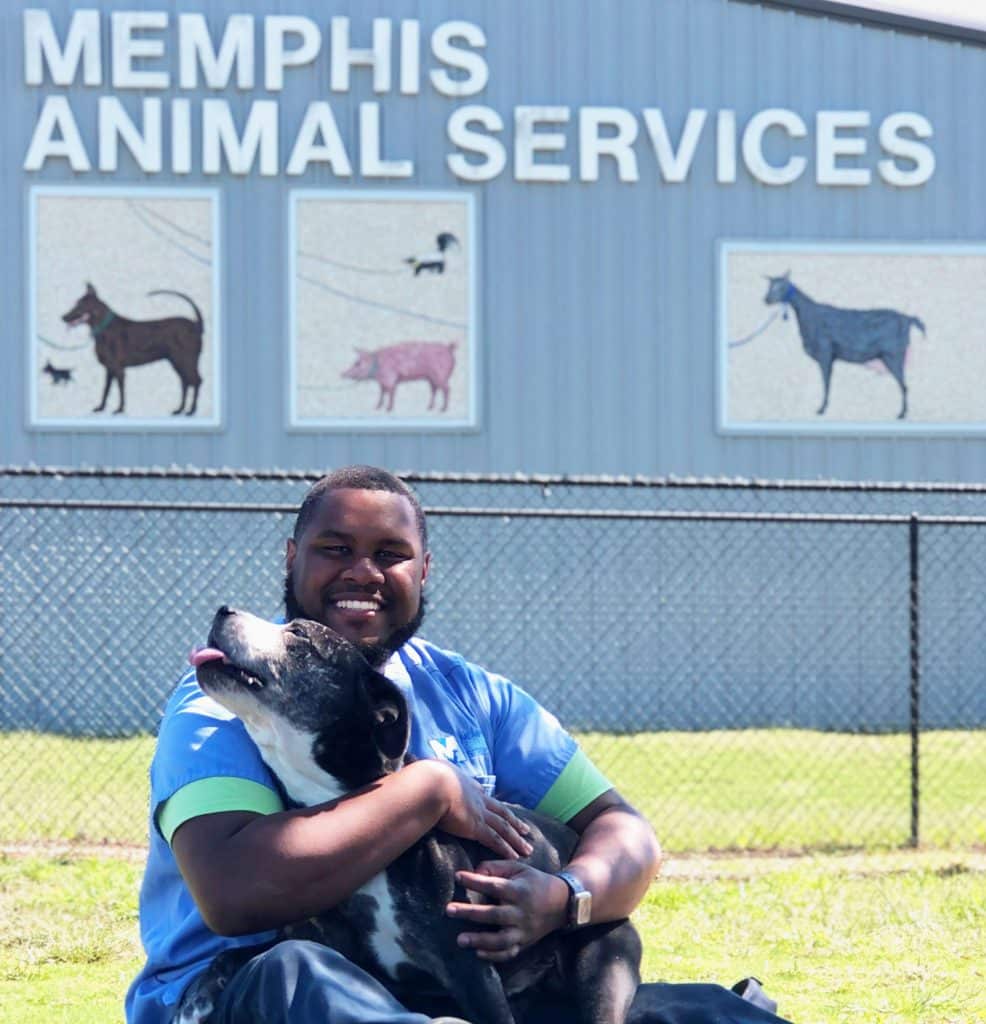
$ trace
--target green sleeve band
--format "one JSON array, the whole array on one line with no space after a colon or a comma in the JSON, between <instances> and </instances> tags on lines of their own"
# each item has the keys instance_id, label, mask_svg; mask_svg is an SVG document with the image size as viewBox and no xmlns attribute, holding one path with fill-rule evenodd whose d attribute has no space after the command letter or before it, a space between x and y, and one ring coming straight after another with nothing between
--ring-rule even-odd
<instances>
[{"instance_id":1,"label":"green sleeve band","mask_svg":"<svg viewBox=\"0 0 986 1024\"><path fill-rule=\"evenodd\" d=\"M578 749L575 754L552 785L535 809L539 812L563 822L569 821L599 796L613 788L612 784L596 767L582 750Z\"/></svg>"},{"instance_id":2,"label":"green sleeve band","mask_svg":"<svg viewBox=\"0 0 986 1024\"><path fill-rule=\"evenodd\" d=\"M283 804L278 794L268 787L251 780L234 777L210 777L187 784L178 790L160 806L156 814L157 825L163 837L170 845L173 834L179 826L194 817L206 814L228 811L249 811L261 814L271 814L283 809Z\"/></svg>"}]
</instances>

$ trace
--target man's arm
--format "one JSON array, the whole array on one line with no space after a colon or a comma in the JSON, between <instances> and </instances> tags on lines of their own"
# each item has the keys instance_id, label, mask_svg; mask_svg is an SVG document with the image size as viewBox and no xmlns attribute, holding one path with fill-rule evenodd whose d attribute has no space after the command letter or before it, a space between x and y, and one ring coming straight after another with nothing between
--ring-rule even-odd
<instances>
[{"instance_id":1,"label":"man's arm","mask_svg":"<svg viewBox=\"0 0 986 1024\"><path fill-rule=\"evenodd\" d=\"M613 788L597 797L567 823L581 835L568 867L592 894L592 923L598 923L627 917L638 904L661 867L661 850L650 824L621 797ZM475 949L481 958L497 961L512 959L523 948L565 924L569 889L562 880L515 861L495 860L479 865L476 872L460 872L459 879L468 888L489 896L496 902L485 905L454 903L447 908L450 916L496 926L494 931L462 932L459 943Z\"/></svg>"},{"instance_id":2,"label":"man's arm","mask_svg":"<svg viewBox=\"0 0 986 1024\"><path fill-rule=\"evenodd\" d=\"M366 788L327 804L266 815L237 811L200 815L180 824L171 839L174 856L207 925L219 934L235 935L267 930L314 915L338 903L379 872L433 827L481 842L509 860L530 850L520 831L525 828L506 806L486 796L477 784L446 763L422 759Z\"/></svg>"},{"instance_id":3,"label":"man's arm","mask_svg":"<svg viewBox=\"0 0 986 1024\"><path fill-rule=\"evenodd\" d=\"M662 857L660 845L649 822L612 789L598 797L567 824L581 835L569 867L593 895L592 921L605 922L629 916L643 898L649 886L660 870ZM567 890L564 897L567 906Z\"/></svg>"}]
</instances>

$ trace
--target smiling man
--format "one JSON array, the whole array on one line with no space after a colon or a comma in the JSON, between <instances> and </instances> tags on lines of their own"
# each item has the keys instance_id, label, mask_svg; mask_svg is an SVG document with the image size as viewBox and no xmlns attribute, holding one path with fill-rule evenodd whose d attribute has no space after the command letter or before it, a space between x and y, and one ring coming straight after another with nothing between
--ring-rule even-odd
<instances>
[{"instance_id":1,"label":"smiling man","mask_svg":"<svg viewBox=\"0 0 986 1024\"><path fill-rule=\"evenodd\" d=\"M148 961L127 995L128 1024L166 1024L178 1013L182 1022L293 1024L426 1024L431 1018L400 1005L381 985L331 948L307 942L277 940L277 928L323 912L352 894L434 827L479 842L491 851L490 860L460 880L487 902L449 904L446 912L464 923L459 943L490 962L505 961L552 930L622 919L635 908L659 868L660 850L650 825L623 800L551 714L513 683L417 637L430 565L425 517L417 497L402 481L384 470L357 465L319 479L303 500L286 552L285 607L288 618L314 618L352 641L406 694L411 716L410 752L419 759L344 799L309 808L286 808L278 786L240 722L200 691L193 671L182 678L166 709L151 770L151 846L141 896L141 931ZM730 991L714 985L642 985L628 1019L635 1024L704 1024L711 1020L756 1024L780 1020ZM503 800L539 810L568 823L581 837L563 876L540 872L519 859L530 850L521 824ZM211 1006L181 1005L182 995L220 952L243 963Z\"/></svg>"},{"instance_id":2,"label":"smiling man","mask_svg":"<svg viewBox=\"0 0 986 1024\"><path fill-rule=\"evenodd\" d=\"M287 618L310 618L324 623L363 648L377 664L394 653L416 634L424 617L423 588L430 566L424 515L414 495L407 488L407 495L388 490L335 486L339 479L366 482L372 478L365 472L360 475L325 477L310 490L300 509L293 538L288 539L284 599Z\"/></svg>"}]
</instances>

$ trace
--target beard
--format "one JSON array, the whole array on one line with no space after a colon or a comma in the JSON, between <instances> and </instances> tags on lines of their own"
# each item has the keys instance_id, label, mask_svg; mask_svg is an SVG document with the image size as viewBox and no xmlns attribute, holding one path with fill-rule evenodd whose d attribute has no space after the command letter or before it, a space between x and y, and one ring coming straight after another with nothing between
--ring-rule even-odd
<instances>
[{"instance_id":1,"label":"beard","mask_svg":"<svg viewBox=\"0 0 986 1024\"><path fill-rule=\"evenodd\" d=\"M404 625L395 627L387 636L375 641L352 641L372 667L379 669L389 658L417 633L424 619L426 607L425 593L420 592L417 611ZM313 618L299 605L294 592L292 573L286 570L284 581L283 600L287 620Z\"/></svg>"}]
</instances>

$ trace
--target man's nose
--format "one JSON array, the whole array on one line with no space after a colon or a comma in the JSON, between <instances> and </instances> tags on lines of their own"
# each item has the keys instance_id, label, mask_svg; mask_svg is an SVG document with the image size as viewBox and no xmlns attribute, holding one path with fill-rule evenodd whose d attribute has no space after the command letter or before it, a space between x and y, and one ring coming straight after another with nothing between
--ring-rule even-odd
<instances>
[{"instance_id":1,"label":"man's nose","mask_svg":"<svg viewBox=\"0 0 986 1024\"><path fill-rule=\"evenodd\" d=\"M343 574L344 578L349 579L361 584L376 583L382 583L385 579L384 575L374 560L368 556L354 557Z\"/></svg>"}]
</instances>

